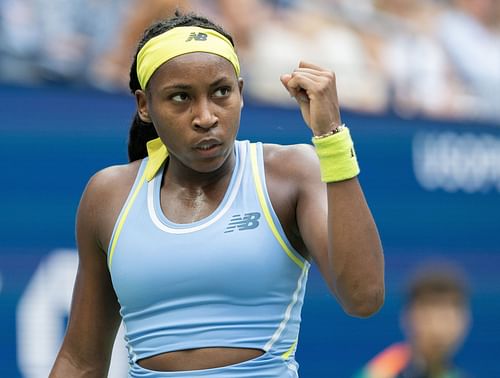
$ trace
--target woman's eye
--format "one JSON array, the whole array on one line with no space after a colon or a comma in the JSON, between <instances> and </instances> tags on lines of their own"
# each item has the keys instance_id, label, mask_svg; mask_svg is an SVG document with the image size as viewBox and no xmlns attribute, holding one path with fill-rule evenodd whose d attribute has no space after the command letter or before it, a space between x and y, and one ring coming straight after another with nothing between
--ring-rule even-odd
<instances>
[{"instance_id":1,"label":"woman's eye","mask_svg":"<svg viewBox=\"0 0 500 378\"><path fill-rule=\"evenodd\" d=\"M230 91L230 87L220 87L222 88L218 88L214 93L214 96L217 97L226 97L229 95Z\"/></svg>"},{"instance_id":2,"label":"woman's eye","mask_svg":"<svg viewBox=\"0 0 500 378\"><path fill-rule=\"evenodd\" d=\"M185 93L178 93L172 96L171 95L171 100L175 101L176 102L184 102L188 100L189 98L187 94Z\"/></svg>"}]
</instances>

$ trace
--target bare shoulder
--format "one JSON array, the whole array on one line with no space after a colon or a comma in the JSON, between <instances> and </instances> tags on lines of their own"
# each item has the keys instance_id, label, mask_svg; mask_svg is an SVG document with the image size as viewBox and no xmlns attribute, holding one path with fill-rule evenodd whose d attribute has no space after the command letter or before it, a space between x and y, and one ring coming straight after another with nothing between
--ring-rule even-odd
<instances>
[{"instance_id":1,"label":"bare shoulder","mask_svg":"<svg viewBox=\"0 0 500 378\"><path fill-rule=\"evenodd\" d=\"M87 185L86 192L90 195L97 195L106 197L110 195L115 195L122 191L128 191L132 187L138 172L141 161L136 161L128 164L111 166L103 169L94 174L90 179Z\"/></svg>"},{"instance_id":2,"label":"bare shoulder","mask_svg":"<svg viewBox=\"0 0 500 378\"><path fill-rule=\"evenodd\" d=\"M108 167L95 173L90 179L82 196L78 210L77 223L77 234L83 234L92 235L96 239L103 250L108 245L115 223L133 185L137 175L140 165L140 160L129 164Z\"/></svg>"},{"instance_id":3,"label":"bare shoulder","mask_svg":"<svg viewBox=\"0 0 500 378\"><path fill-rule=\"evenodd\" d=\"M313 146L306 144L280 145L276 144L264 144L264 160L267 174L285 177L295 180L319 178L319 162Z\"/></svg>"},{"instance_id":4,"label":"bare shoulder","mask_svg":"<svg viewBox=\"0 0 500 378\"><path fill-rule=\"evenodd\" d=\"M90 197L87 199L102 200L106 201L118 196L122 193L128 193L134 182L140 165L140 161L136 161L131 163L122 165L116 165L102 169L93 175L90 179L85 190L84 196Z\"/></svg>"}]
</instances>

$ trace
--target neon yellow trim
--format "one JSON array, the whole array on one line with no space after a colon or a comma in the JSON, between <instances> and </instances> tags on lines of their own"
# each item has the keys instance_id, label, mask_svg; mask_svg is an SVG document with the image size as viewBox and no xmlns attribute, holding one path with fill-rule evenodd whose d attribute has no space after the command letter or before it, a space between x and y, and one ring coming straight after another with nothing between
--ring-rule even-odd
<instances>
[{"instance_id":1,"label":"neon yellow trim","mask_svg":"<svg viewBox=\"0 0 500 378\"><path fill-rule=\"evenodd\" d=\"M181 27L176 27L150 39L141 49L137 57L137 74L142 89L145 89L149 80L154 73L161 65L169 60L181 55L196 52L202 52L214 54L226 59L233 65L236 75L240 76L240 65L234 47L228 39L215 30L192 26L183 26Z\"/></svg>"},{"instance_id":2,"label":"neon yellow trim","mask_svg":"<svg viewBox=\"0 0 500 378\"><path fill-rule=\"evenodd\" d=\"M297 343L298 340L296 339L289 349L286 352L281 355L282 359L287 360L293 352L295 350Z\"/></svg>"},{"instance_id":3,"label":"neon yellow trim","mask_svg":"<svg viewBox=\"0 0 500 378\"><path fill-rule=\"evenodd\" d=\"M112 261L113 257L116 246L116 244L121 232L125 221L128 215L129 211L145 181L146 174L144 172L138 184L121 216L115 234L114 234L109 254L108 265L111 269Z\"/></svg>"},{"instance_id":4,"label":"neon yellow trim","mask_svg":"<svg viewBox=\"0 0 500 378\"><path fill-rule=\"evenodd\" d=\"M304 268L304 262L299 259L289 248L284 241L276 227L273 220L266 202L263 190L263 185L259 173L257 159L257 153L255 144L251 144L250 147L252 170L258 198L266 220L273 234L283 249L290 259L294 262L302 269Z\"/></svg>"}]
</instances>

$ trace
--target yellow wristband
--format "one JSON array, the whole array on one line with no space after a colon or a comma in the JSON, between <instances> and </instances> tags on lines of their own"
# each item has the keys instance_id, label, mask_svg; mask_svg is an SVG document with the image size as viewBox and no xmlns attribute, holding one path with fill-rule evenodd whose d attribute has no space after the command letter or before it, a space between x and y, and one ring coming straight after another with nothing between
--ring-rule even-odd
<instances>
[{"instance_id":1,"label":"yellow wristband","mask_svg":"<svg viewBox=\"0 0 500 378\"><path fill-rule=\"evenodd\" d=\"M347 127L343 127L341 131L325 137L317 138L313 137L312 142L316 149L320 164L321 178L323 182L335 182L349 179L358 175L360 171L349 130Z\"/></svg>"}]
</instances>

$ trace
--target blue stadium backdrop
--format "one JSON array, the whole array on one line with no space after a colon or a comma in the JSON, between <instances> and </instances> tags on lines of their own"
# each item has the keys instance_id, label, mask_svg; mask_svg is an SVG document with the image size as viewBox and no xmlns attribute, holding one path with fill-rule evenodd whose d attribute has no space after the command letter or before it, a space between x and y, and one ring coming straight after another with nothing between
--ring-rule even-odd
<instances>
[{"instance_id":1,"label":"blue stadium backdrop","mask_svg":"<svg viewBox=\"0 0 500 378\"><path fill-rule=\"evenodd\" d=\"M500 127L493 125L400 119L394 115L372 116L343 112L343 119L352 129L362 170L360 177L381 233L386 255L387 296L384 308L372 318L363 320L347 317L328 293L315 269L310 276L303 314L303 325L297 354L302 378L349 377L372 356L390 343L401 339L398 316L404 282L413 268L429 257L450 258L464 267L472 284L473 327L457 358L459 364L481 378L500 377L500 224ZM0 377L42 378L46 376L60 343L66 322L77 261L74 239L74 218L80 195L89 177L102 167L126 162L126 136L134 105L131 96L112 95L86 90L70 90L62 88L17 88L0 86L0 163L1 167L0 208L0 331ZM310 134L303 124L298 110L274 108L246 101L239 138L282 143L309 143ZM121 335L117 340L110 377L124 377L126 366L125 352Z\"/></svg>"}]
</instances>

